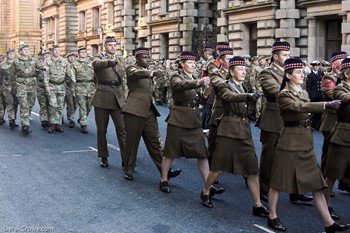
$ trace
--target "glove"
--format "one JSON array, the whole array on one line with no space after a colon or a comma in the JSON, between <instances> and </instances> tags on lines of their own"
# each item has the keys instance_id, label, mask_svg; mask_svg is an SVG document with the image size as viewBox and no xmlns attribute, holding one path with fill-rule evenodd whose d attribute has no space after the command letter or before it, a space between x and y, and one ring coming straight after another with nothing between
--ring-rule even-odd
<instances>
[{"instance_id":1,"label":"glove","mask_svg":"<svg viewBox=\"0 0 350 233\"><path fill-rule=\"evenodd\" d=\"M258 93L248 93L247 98L248 101L252 102L256 102L260 96Z\"/></svg>"},{"instance_id":2,"label":"glove","mask_svg":"<svg viewBox=\"0 0 350 233\"><path fill-rule=\"evenodd\" d=\"M329 101L325 103L325 108L328 109L337 109L339 108L341 104L341 100L332 100L334 101Z\"/></svg>"},{"instance_id":3,"label":"glove","mask_svg":"<svg viewBox=\"0 0 350 233\"><path fill-rule=\"evenodd\" d=\"M108 60L108 66L111 67L115 67L117 65L117 61L113 60Z\"/></svg>"}]
</instances>

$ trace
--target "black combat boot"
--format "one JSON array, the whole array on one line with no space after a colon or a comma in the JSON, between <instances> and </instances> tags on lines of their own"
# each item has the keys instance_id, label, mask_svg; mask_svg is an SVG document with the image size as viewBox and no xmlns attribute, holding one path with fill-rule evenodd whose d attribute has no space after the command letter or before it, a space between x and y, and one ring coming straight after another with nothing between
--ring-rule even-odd
<instances>
[{"instance_id":1,"label":"black combat boot","mask_svg":"<svg viewBox=\"0 0 350 233\"><path fill-rule=\"evenodd\" d=\"M10 120L9 123L10 128L13 129L16 127L18 127L18 124L15 123L15 120Z\"/></svg>"},{"instance_id":2,"label":"black combat boot","mask_svg":"<svg viewBox=\"0 0 350 233\"><path fill-rule=\"evenodd\" d=\"M25 135L29 135L31 132L31 131L28 125L23 125L22 127L22 131Z\"/></svg>"}]
</instances>

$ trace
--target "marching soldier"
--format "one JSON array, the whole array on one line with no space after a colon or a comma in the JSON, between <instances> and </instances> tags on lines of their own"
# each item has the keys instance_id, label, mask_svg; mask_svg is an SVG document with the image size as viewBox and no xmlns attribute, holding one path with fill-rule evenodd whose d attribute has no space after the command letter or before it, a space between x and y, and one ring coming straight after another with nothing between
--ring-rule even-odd
<instances>
[{"instance_id":1,"label":"marching soldier","mask_svg":"<svg viewBox=\"0 0 350 233\"><path fill-rule=\"evenodd\" d=\"M67 86L66 82L71 83L71 82L75 83L75 78L68 61L60 56L60 49L58 45L54 45L51 50L52 54L49 58L45 60L44 64L48 69L45 74L44 81L45 89L48 95L49 103L49 116L50 126L47 133L53 133L54 131L62 133L64 131L61 126L63 114L64 103L66 92Z\"/></svg>"},{"instance_id":2,"label":"marching soldier","mask_svg":"<svg viewBox=\"0 0 350 233\"><path fill-rule=\"evenodd\" d=\"M129 94L123 109L126 133L125 156L125 173L124 178L129 181L133 179L133 174L135 166L137 153L141 137L141 135L145 143L150 156L161 174L162 153L163 153L161 146L157 118L160 114L156 108L152 96L152 92L154 83L153 78L159 78L165 75L163 71L157 70L152 71L148 69L150 62L149 49L141 47L135 50L136 63L128 67L126 71L127 75L127 82L129 90ZM168 178L175 177L180 174L181 170L170 171L169 169Z\"/></svg>"},{"instance_id":3,"label":"marching soldier","mask_svg":"<svg viewBox=\"0 0 350 233\"><path fill-rule=\"evenodd\" d=\"M76 81L75 88L75 97L77 101L79 108L79 123L81 127L81 131L84 135L88 133L87 124L87 117L91 109L92 103L92 98L95 91L94 78L94 72L92 67L91 62L87 55L86 47L82 46L78 48L78 60L71 64L72 69L75 76Z\"/></svg>"},{"instance_id":4,"label":"marching soldier","mask_svg":"<svg viewBox=\"0 0 350 233\"><path fill-rule=\"evenodd\" d=\"M283 127L283 121L281 117L277 103L277 96L279 92L284 74L283 66L286 59L290 58L290 46L288 42L275 42L272 47L272 61L271 65L260 72L258 79L267 102L263 108L260 116L258 120L257 125L261 130L260 140L262 144L262 149L260 163L260 186L262 199L266 201L270 185L271 173L271 168L275 155L275 151L279 136L280 133ZM290 202L301 201L313 201L312 197L301 194L290 194Z\"/></svg>"},{"instance_id":5,"label":"marching soldier","mask_svg":"<svg viewBox=\"0 0 350 233\"><path fill-rule=\"evenodd\" d=\"M92 64L97 82L96 90L92 100L92 105L94 106L96 127L97 127L97 141L98 157L101 158L100 166L104 168L108 167L108 159L109 155L107 147L107 140L106 135L109 121L109 117L111 117L113 121L118 140L122 162L122 167L125 160L124 158L125 150L125 140L126 134L124 124L124 119L121 111L125 104L125 92L123 83L123 79L125 72L125 66L121 58L115 55L117 46L115 37L107 36L104 43L105 51L95 56Z\"/></svg>"},{"instance_id":6,"label":"marching soldier","mask_svg":"<svg viewBox=\"0 0 350 233\"><path fill-rule=\"evenodd\" d=\"M18 105L18 101L16 95L16 89L13 70L12 71L11 67L15 58L15 54L14 49L9 48L7 51L7 57L6 61L0 64L0 84L2 89L2 93L6 107L7 112L9 121L9 125L11 129L13 129L19 125L15 123L16 117L16 116Z\"/></svg>"},{"instance_id":7,"label":"marching soldier","mask_svg":"<svg viewBox=\"0 0 350 233\"><path fill-rule=\"evenodd\" d=\"M69 127L70 128L74 128L75 124L74 119L75 112L77 108L77 103L75 93L75 84L71 82L68 82L66 88L65 102L66 106L66 110ZM71 64L72 64L77 60L76 55L75 53L71 52L70 52L66 55L67 61Z\"/></svg>"},{"instance_id":8,"label":"marching soldier","mask_svg":"<svg viewBox=\"0 0 350 233\"><path fill-rule=\"evenodd\" d=\"M22 132L26 135L31 134L30 125L30 119L31 111L33 107L35 102L37 85L36 74L37 69L41 70L45 70L42 64L37 60L30 56L29 51L29 46L26 44L22 44L19 49L20 55L13 63L12 68L12 72L15 73L16 87L17 94L16 95L19 103L20 109L21 120L22 128Z\"/></svg>"},{"instance_id":9,"label":"marching soldier","mask_svg":"<svg viewBox=\"0 0 350 233\"><path fill-rule=\"evenodd\" d=\"M4 125L2 124L5 123L4 116L6 107L4 98L3 97L1 87L0 89L0 125ZM0 64L6 60L5 57L7 57L3 54L0 54Z\"/></svg>"},{"instance_id":10,"label":"marching soldier","mask_svg":"<svg viewBox=\"0 0 350 233\"><path fill-rule=\"evenodd\" d=\"M209 120L210 127L208 141L208 148L210 155L209 160L209 164L211 164L211 159L213 154L215 150L215 144L218 125L217 119L221 117L223 113L222 105L220 95L219 97L217 88L220 83L225 81L227 77L229 65L229 61L233 56L233 50L230 48L223 48L219 50L219 55L218 60L220 65L213 69L210 75L211 85L215 94L214 102L211 114ZM214 64L217 65L217 63Z\"/></svg>"},{"instance_id":11,"label":"marching soldier","mask_svg":"<svg viewBox=\"0 0 350 233\"><path fill-rule=\"evenodd\" d=\"M45 71L39 70L37 70L37 98L39 105L40 108L39 113L40 117L41 125L44 129L50 126L49 119L48 98L47 93L45 89L44 79L45 73ZM49 52L47 51L40 51L38 60L42 63L49 57Z\"/></svg>"},{"instance_id":12,"label":"marching soldier","mask_svg":"<svg viewBox=\"0 0 350 233\"><path fill-rule=\"evenodd\" d=\"M343 51L334 52L331 56L332 71L325 74L321 82L321 86L324 100L329 101L333 100L333 91L336 85L340 83L341 69L341 62L347 57L347 53ZM319 129L322 133L324 137L324 140L322 148L321 163L321 170L324 172L327 160L329 140L329 136L337 120L336 110L329 109L329 110L324 111L321 118L320 129ZM344 180L340 180L338 185L338 189L346 191L350 193L350 185L345 182Z\"/></svg>"}]
</instances>

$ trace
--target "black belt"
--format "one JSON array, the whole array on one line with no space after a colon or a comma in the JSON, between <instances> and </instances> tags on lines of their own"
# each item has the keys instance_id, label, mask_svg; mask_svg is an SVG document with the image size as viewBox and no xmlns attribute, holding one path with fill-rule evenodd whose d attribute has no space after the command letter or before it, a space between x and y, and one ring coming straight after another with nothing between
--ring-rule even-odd
<instances>
[{"instance_id":1,"label":"black belt","mask_svg":"<svg viewBox=\"0 0 350 233\"><path fill-rule=\"evenodd\" d=\"M284 121L284 127L307 127L305 128L309 127L311 122L310 119L305 119L307 120L295 121Z\"/></svg>"},{"instance_id":2,"label":"black belt","mask_svg":"<svg viewBox=\"0 0 350 233\"><path fill-rule=\"evenodd\" d=\"M76 83L84 83L95 82L93 80L76 80Z\"/></svg>"},{"instance_id":3,"label":"black belt","mask_svg":"<svg viewBox=\"0 0 350 233\"><path fill-rule=\"evenodd\" d=\"M245 112L239 112L229 111L225 111L223 114L223 116L227 116L236 117L245 118L247 117L247 113Z\"/></svg>"},{"instance_id":4,"label":"black belt","mask_svg":"<svg viewBox=\"0 0 350 233\"><path fill-rule=\"evenodd\" d=\"M174 101L174 105L177 106L179 106L190 107L194 109L199 107L199 101L194 100L189 102L185 101Z\"/></svg>"},{"instance_id":5,"label":"black belt","mask_svg":"<svg viewBox=\"0 0 350 233\"><path fill-rule=\"evenodd\" d=\"M266 99L267 103L268 102L276 103L276 97L272 96L267 96Z\"/></svg>"},{"instance_id":6,"label":"black belt","mask_svg":"<svg viewBox=\"0 0 350 233\"><path fill-rule=\"evenodd\" d=\"M60 82L52 81L54 80L49 80L49 83L56 85L60 85L65 83L65 81Z\"/></svg>"},{"instance_id":7,"label":"black belt","mask_svg":"<svg viewBox=\"0 0 350 233\"><path fill-rule=\"evenodd\" d=\"M121 82L111 81L98 81L98 84L103 85L111 86L112 87L116 87L121 85Z\"/></svg>"}]
</instances>

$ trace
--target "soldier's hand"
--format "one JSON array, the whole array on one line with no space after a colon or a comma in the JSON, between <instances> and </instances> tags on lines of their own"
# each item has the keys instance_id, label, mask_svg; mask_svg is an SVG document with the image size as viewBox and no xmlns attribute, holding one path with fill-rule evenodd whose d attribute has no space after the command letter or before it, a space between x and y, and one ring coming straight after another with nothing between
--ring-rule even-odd
<instances>
[{"instance_id":1,"label":"soldier's hand","mask_svg":"<svg viewBox=\"0 0 350 233\"><path fill-rule=\"evenodd\" d=\"M162 78L160 77L164 76L164 72L160 70L156 70L153 74L153 76L157 78Z\"/></svg>"},{"instance_id":2,"label":"soldier's hand","mask_svg":"<svg viewBox=\"0 0 350 233\"><path fill-rule=\"evenodd\" d=\"M117 61L115 60L108 60L108 66L111 67L115 67L117 65Z\"/></svg>"},{"instance_id":3,"label":"soldier's hand","mask_svg":"<svg viewBox=\"0 0 350 233\"><path fill-rule=\"evenodd\" d=\"M203 77L199 80L197 81L197 85L199 86L203 85L201 86L208 86L210 83L210 77L206 76L204 77Z\"/></svg>"},{"instance_id":4,"label":"soldier's hand","mask_svg":"<svg viewBox=\"0 0 350 233\"><path fill-rule=\"evenodd\" d=\"M248 93L247 98L248 101L252 102L256 102L260 96L258 93Z\"/></svg>"},{"instance_id":5,"label":"soldier's hand","mask_svg":"<svg viewBox=\"0 0 350 233\"><path fill-rule=\"evenodd\" d=\"M337 109L339 108L341 104L341 100L332 100L334 101L329 101L325 103L325 108L328 109Z\"/></svg>"}]
</instances>

